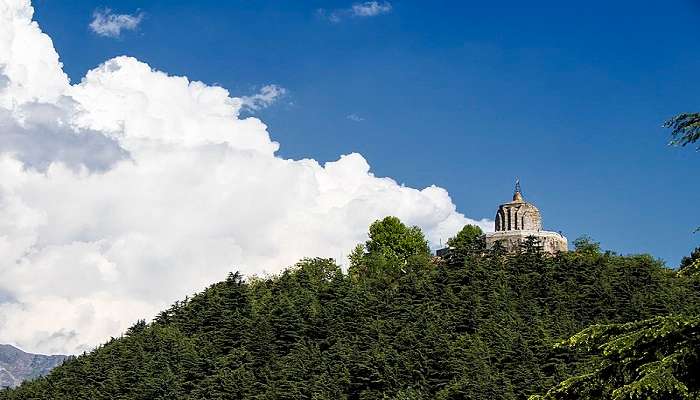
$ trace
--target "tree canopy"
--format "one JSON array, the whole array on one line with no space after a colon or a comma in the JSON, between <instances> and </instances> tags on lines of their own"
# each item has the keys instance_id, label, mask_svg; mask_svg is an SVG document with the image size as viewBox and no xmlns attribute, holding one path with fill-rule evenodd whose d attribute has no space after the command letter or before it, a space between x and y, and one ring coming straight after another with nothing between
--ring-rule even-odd
<instances>
[{"instance_id":1,"label":"tree canopy","mask_svg":"<svg viewBox=\"0 0 700 400\"><path fill-rule=\"evenodd\" d=\"M365 245L367 252L371 255L380 255L397 262L403 262L412 256L419 255L426 255L430 253L430 249L422 231L416 226L409 227L404 224L396 217L390 216L381 220L375 221L369 228L369 239Z\"/></svg>"},{"instance_id":2,"label":"tree canopy","mask_svg":"<svg viewBox=\"0 0 700 400\"><path fill-rule=\"evenodd\" d=\"M679 266L679 270L683 270L689 267L694 263L699 260L700 260L700 247L696 247L691 253L690 255L682 258Z\"/></svg>"},{"instance_id":3,"label":"tree canopy","mask_svg":"<svg viewBox=\"0 0 700 400\"><path fill-rule=\"evenodd\" d=\"M645 329L657 325L624 325L633 321L646 319L662 325L657 316L698 312L700 296L690 277L679 275L648 255L622 256L609 252L579 250L550 257L529 244L516 254L486 250L451 259L430 258L423 234L393 218L379 221L370 228L369 240L361 248L357 274L346 273L330 259L306 259L276 276L246 279L236 273L160 313L153 322L138 321L119 338L115 338L91 352L72 358L47 376L0 393L0 400L39 399L151 399L346 399L351 400L396 399L526 399L597 365L599 355L556 344L593 324L622 324L595 337L595 344L627 329ZM671 346L662 353L671 356L676 350ZM692 384L675 376L691 390Z\"/></svg>"},{"instance_id":4,"label":"tree canopy","mask_svg":"<svg viewBox=\"0 0 700 400\"><path fill-rule=\"evenodd\" d=\"M481 228L475 225L467 224L452 238L448 239L447 244L450 248L462 253L466 253L483 250L485 246L483 239L484 234Z\"/></svg>"},{"instance_id":5,"label":"tree canopy","mask_svg":"<svg viewBox=\"0 0 700 400\"><path fill-rule=\"evenodd\" d=\"M368 278L372 277L380 279L390 278L405 271L411 262L425 263L430 256L430 249L427 241L422 231L416 226L408 227L395 216L388 216L371 224L368 233L369 239L362 245L358 245L350 255L350 274L356 278L361 277Z\"/></svg>"},{"instance_id":6,"label":"tree canopy","mask_svg":"<svg viewBox=\"0 0 700 400\"><path fill-rule=\"evenodd\" d=\"M582 374L569 378L551 390L545 396L532 396L530 400L590 399L633 400L700 399L700 316L671 315L623 324L594 325L573 336L561 344L572 349L578 349L595 355L594 367Z\"/></svg>"}]
</instances>

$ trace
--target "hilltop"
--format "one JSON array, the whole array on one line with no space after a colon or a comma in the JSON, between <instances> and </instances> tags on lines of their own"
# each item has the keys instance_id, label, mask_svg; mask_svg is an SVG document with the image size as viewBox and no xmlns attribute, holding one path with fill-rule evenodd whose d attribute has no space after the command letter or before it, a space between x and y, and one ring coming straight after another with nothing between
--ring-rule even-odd
<instances>
[{"instance_id":1,"label":"hilltop","mask_svg":"<svg viewBox=\"0 0 700 400\"><path fill-rule=\"evenodd\" d=\"M329 259L307 259L273 277L245 279L237 273L160 313L151 324L140 320L119 338L114 338L93 352L68 360L45 377L25 383L15 390L0 392L0 399L505 399L526 399L591 366L592 358L554 344L595 323L627 322L680 312L698 312L700 293L690 278L669 269L649 255L624 256L602 251L590 240L576 240L574 251L548 255L533 241L525 242L519 252L506 253L498 246L486 251L478 228L468 227L450 242L452 250L438 258L431 256L420 229L407 227L392 217L372 224L369 241L353 251L347 273Z\"/></svg>"}]
</instances>

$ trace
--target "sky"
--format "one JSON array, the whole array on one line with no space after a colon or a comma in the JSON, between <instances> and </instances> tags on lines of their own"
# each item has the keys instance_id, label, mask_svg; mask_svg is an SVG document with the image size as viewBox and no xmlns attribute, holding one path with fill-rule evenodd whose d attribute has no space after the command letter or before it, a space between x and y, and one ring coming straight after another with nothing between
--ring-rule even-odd
<instances>
[{"instance_id":1,"label":"sky","mask_svg":"<svg viewBox=\"0 0 700 400\"><path fill-rule=\"evenodd\" d=\"M700 197L700 188L688 173L697 169L700 159L692 149L667 148L668 134L660 125L673 114L700 109L700 55L700 2L683 0L664 2L590 1L575 7L563 2L445 2L391 1L391 10L372 17L343 16L337 23L319 15L318 10L346 10L358 2L202 1L121 1L117 3L41 0L35 5L42 28L52 36L68 74L75 83L90 69L109 58L126 53L160 70L221 86L237 93L248 93L272 82L289 90L281 102L258 113L280 145L279 156L329 161L349 152L361 152L377 176L388 176L415 188L435 184L448 190L459 211L476 218L492 218L499 203L509 198L515 178L520 176L526 196L541 208L546 227L562 231L572 239L585 234L602 243L603 248L623 253L647 252L674 265L700 241L691 231L700 219L679 211L692 209ZM112 41L91 33L88 26L95 8L112 7L114 12L144 15L138 29Z\"/></svg>"},{"instance_id":2,"label":"sky","mask_svg":"<svg viewBox=\"0 0 700 400\"><path fill-rule=\"evenodd\" d=\"M700 156L693 148L671 148L662 122L676 113L700 110L700 23L700 2L681 0L666 2L586 2L575 7L559 2L523 2L311 1L118 1L0 0L0 255L0 341L42 353L79 353L121 332L138 318L149 318L165 306L222 278L235 268L249 275L273 273L305 256L345 257L373 220L392 213L424 230L434 248L468 222L490 229L497 205L510 199L516 177L521 181L525 197L541 209L545 228L562 232L571 240L587 234L607 249L624 254L649 253L673 267L700 242L693 229L699 225L697 172Z\"/></svg>"}]
</instances>

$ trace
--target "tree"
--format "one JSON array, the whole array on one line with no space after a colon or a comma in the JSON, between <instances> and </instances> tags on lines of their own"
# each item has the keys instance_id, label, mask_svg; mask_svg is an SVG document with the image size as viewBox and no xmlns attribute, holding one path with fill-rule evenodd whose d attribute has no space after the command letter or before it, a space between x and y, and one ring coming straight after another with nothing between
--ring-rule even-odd
<instances>
[{"instance_id":1,"label":"tree","mask_svg":"<svg viewBox=\"0 0 700 400\"><path fill-rule=\"evenodd\" d=\"M365 245L366 249L369 254L383 255L390 258L395 258L399 260L405 260L412 256L430 254L428 243L424 236L422 231L416 226L409 227L402 223L397 217L390 216L380 220L376 221L369 227L369 239Z\"/></svg>"},{"instance_id":2,"label":"tree","mask_svg":"<svg viewBox=\"0 0 700 400\"><path fill-rule=\"evenodd\" d=\"M480 250L484 248L483 233L482 229L478 226L467 224L452 238L448 239L447 244L450 248L461 253L469 253L476 250Z\"/></svg>"},{"instance_id":3,"label":"tree","mask_svg":"<svg viewBox=\"0 0 700 400\"><path fill-rule=\"evenodd\" d=\"M388 216L371 224L369 231L369 240L365 242L364 246L360 245L356 246L350 256L351 270L358 273L358 269L366 269L368 263L374 266L385 265L397 268L405 266L411 257L429 257L430 249L422 231L416 226L409 227L404 224L396 217Z\"/></svg>"},{"instance_id":4,"label":"tree","mask_svg":"<svg viewBox=\"0 0 700 400\"><path fill-rule=\"evenodd\" d=\"M583 253L593 253L595 254L600 253L600 243L593 241L589 236L585 235L574 240L573 244L576 252Z\"/></svg>"},{"instance_id":5,"label":"tree","mask_svg":"<svg viewBox=\"0 0 700 400\"><path fill-rule=\"evenodd\" d=\"M624 324L593 325L560 344L572 349L579 349L597 356L594 368L584 373L568 379L553 388L545 396L530 396L531 400L588 399L636 400L689 399L700 399L700 377L697 373L700 368L700 317L680 316L673 315Z\"/></svg>"},{"instance_id":6,"label":"tree","mask_svg":"<svg viewBox=\"0 0 700 400\"><path fill-rule=\"evenodd\" d=\"M691 253L689 256L683 257L681 261L679 266L679 270L682 270L692 265L695 261L700 260L700 247L696 247Z\"/></svg>"},{"instance_id":7,"label":"tree","mask_svg":"<svg viewBox=\"0 0 700 400\"><path fill-rule=\"evenodd\" d=\"M684 146L700 140L700 113L682 113L668 120L663 127L672 129L671 138L672 136L671 145Z\"/></svg>"},{"instance_id":8,"label":"tree","mask_svg":"<svg viewBox=\"0 0 700 400\"><path fill-rule=\"evenodd\" d=\"M684 277L690 278L696 288L700 289L700 258L696 259L689 264L679 269L678 274L679 276Z\"/></svg>"}]
</instances>

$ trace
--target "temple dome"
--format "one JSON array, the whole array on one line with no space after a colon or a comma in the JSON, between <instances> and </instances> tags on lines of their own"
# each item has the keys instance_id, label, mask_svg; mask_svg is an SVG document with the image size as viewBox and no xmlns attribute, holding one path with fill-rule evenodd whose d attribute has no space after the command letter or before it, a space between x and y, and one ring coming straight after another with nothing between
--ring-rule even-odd
<instances>
[{"instance_id":1,"label":"temple dome","mask_svg":"<svg viewBox=\"0 0 700 400\"><path fill-rule=\"evenodd\" d=\"M517 185L513 197L513 201L500 205L495 218L495 231L512 231L516 230L541 231L542 225L541 214L537 207L532 204L525 201L520 190L519 184Z\"/></svg>"},{"instance_id":2,"label":"temple dome","mask_svg":"<svg viewBox=\"0 0 700 400\"><path fill-rule=\"evenodd\" d=\"M507 252L519 252L524 243L534 237L546 253L554 254L567 251L569 241L560 233L542 230L542 219L539 209L532 204L525 201L521 192L519 181L517 181L512 201L499 206L495 220L495 232L485 234L486 248L492 248L499 242Z\"/></svg>"}]
</instances>

